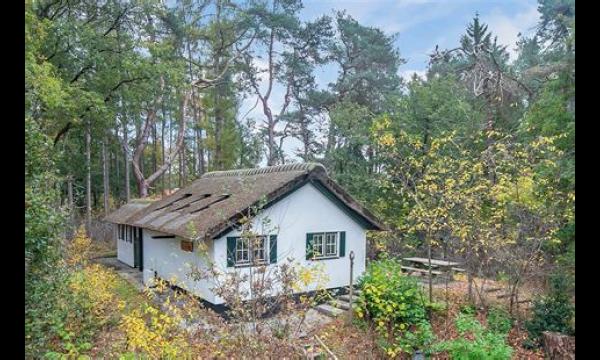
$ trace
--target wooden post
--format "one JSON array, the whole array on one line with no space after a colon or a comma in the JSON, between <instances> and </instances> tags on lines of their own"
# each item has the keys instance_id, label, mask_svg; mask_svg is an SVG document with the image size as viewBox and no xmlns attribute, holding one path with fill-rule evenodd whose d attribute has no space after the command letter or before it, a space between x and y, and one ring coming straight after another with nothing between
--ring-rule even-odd
<instances>
[{"instance_id":1,"label":"wooden post","mask_svg":"<svg viewBox=\"0 0 600 360\"><path fill-rule=\"evenodd\" d=\"M353 251L350 251L349 255L350 263L350 277L349 298L349 303L350 307L349 312L350 321L352 321L353 317L353 310L352 306L353 294L353 268L354 258L355 256Z\"/></svg>"}]
</instances>

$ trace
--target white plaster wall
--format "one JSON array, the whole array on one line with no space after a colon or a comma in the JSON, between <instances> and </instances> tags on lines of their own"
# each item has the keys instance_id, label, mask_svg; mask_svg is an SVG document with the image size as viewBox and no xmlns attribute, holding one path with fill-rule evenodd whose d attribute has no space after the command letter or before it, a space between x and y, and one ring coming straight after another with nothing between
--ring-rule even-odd
<instances>
[{"instance_id":1,"label":"white plaster wall","mask_svg":"<svg viewBox=\"0 0 600 360\"><path fill-rule=\"evenodd\" d=\"M198 253L196 244L194 244L194 252L189 252L181 250L180 242L181 238L177 237L173 238L163 238L153 239L152 236L163 235L169 235L143 228L143 279L145 285L151 285L155 270L158 277L164 280L175 282L180 287L214 304L214 297L210 289L214 286L205 280L199 281L195 281L189 276L190 272L194 265L205 269L207 261ZM207 249L206 256L212 258L213 247L212 246L212 240L207 243Z\"/></svg>"},{"instance_id":2,"label":"white plaster wall","mask_svg":"<svg viewBox=\"0 0 600 360\"><path fill-rule=\"evenodd\" d=\"M134 268L134 249L133 242L126 242L128 241L118 239L118 234L116 229L115 232L115 236L117 243L117 256L118 260ZM115 224L115 230L117 227Z\"/></svg>"},{"instance_id":3,"label":"white plaster wall","mask_svg":"<svg viewBox=\"0 0 600 360\"><path fill-rule=\"evenodd\" d=\"M325 284L326 288L349 286L350 251L354 251L355 256L354 265L354 280L364 273L366 256L366 230L311 184L307 184L302 187L267 209L257 216L253 221L254 231L264 235L277 234L277 242L278 264L282 264L289 257L299 262L301 266L322 266L328 278ZM306 260L306 233L330 231L346 231L346 237L345 256L341 258L318 260ZM238 271L244 273L249 273L250 268L227 268L226 247L226 236L239 236L239 231L233 231L214 241L213 253L215 264L224 272ZM213 303L218 304L224 303L222 299L214 295ZM302 290L307 291L315 289L316 283ZM265 226L265 218L270 224ZM267 266L272 270L273 266Z\"/></svg>"}]
</instances>

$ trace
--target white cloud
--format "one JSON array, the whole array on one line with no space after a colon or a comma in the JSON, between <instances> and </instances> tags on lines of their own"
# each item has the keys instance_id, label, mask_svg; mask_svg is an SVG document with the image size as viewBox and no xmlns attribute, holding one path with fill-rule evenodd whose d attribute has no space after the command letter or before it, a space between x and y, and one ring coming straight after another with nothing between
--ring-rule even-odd
<instances>
[{"instance_id":1,"label":"white cloud","mask_svg":"<svg viewBox=\"0 0 600 360\"><path fill-rule=\"evenodd\" d=\"M530 34L535 26L539 22L540 15L535 4L531 4L527 9L512 16L507 15L497 8L492 11L490 15L486 16L482 16L482 20L488 24L488 29L494 34L498 36L498 42L504 45L508 45L507 50L512 61L517 57L516 47L516 43L518 39L518 34Z\"/></svg>"},{"instance_id":2,"label":"white cloud","mask_svg":"<svg viewBox=\"0 0 600 360\"><path fill-rule=\"evenodd\" d=\"M411 80L413 76L413 74L415 74L420 78L424 80L426 80L426 71L424 70L404 70L399 72L399 76L401 77L407 82Z\"/></svg>"},{"instance_id":3,"label":"white cloud","mask_svg":"<svg viewBox=\"0 0 600 360\"><path fill-rule=\"evenodd\" d=\"M351 16L363 24L376 27L388 33L399 33L426 22L449 15L458 3L456 1L442 0L327 0L322 0L318 1L320 7L311 7L312 0L305 1L303 12L307 18L313 18L322 14L322 7L331 9L344 10Z\"/></svg>"}]
</instances>

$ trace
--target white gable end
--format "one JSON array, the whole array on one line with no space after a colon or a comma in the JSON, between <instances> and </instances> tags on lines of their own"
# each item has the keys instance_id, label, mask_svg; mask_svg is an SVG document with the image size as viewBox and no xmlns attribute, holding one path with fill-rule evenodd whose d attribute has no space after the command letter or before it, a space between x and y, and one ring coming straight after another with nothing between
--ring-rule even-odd
<instances>
[{"instance_id":1,"label":"white gable end","mask_svg":"<svg viewBox=\"0 0 600 360\"><path fill-rule=\"evenodd\" d=\"M352 250L355 254L354 279L364 272L366 255L366 231L363 226L351 217L334 202L328 198L313 185L309 183L296 190L278 202L259 213L253 220L253 232L264 235L277 235L277 263L282 264L289 257L299 262L305 266L322 266L328 278L325 287L330 288L347 286L349 282L349 255ZM337 258L318 260L306 260L306 241L307 233L330 232L341 232L345 232L345 256ZM227 237L239 236L240 232L234 229L214 242L214 262L224 271L248 271L248 268L227 267ZM217 304L223 300L216 298ZM314 290L314 287L304 290Z\"/></svg>"}]
</instances>

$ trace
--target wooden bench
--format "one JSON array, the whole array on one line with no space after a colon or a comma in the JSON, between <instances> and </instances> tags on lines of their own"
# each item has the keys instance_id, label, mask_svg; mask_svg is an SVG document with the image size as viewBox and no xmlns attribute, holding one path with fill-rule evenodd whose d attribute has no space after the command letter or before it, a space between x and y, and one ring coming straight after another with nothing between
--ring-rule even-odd
<instances>
[{"instance_id":1,"label":"wooden bench","mask_svg":"<svg viewBox=\"0 0 600 360\"><path fill-rule=\"evenodd\" d=\"M428 274L429 272L430 271L426 269L422 269L406 266L401 266L402 269L408 272L416 272L424 274ZM431 271L432 275L442 275L443 273L442 271L434 270Z\"/></svg>"},{"instance_id":2,"label":"wooden bench","mask_svg":"<svg viewBox=\"0 0 600 360\"><path fill-rule=\"evenodd\" d=\"M466 272L466 270L462 268L452 267L452 271L457 272Z\"/></svg>"}]
</instances>

